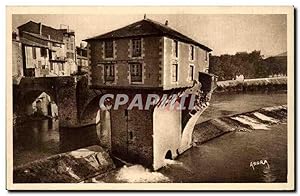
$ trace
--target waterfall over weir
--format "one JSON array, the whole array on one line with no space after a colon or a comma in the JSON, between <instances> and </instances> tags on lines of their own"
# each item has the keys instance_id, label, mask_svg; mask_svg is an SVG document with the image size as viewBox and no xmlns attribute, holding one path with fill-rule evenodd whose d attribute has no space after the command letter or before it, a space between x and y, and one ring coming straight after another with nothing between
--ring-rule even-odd
<instances>
[{"instance_id":1,"label":"waterfall over weir","mask_svg":"<svg viewBox=\"0 0 300 196\"><path fill-rule=\"evenodd\" d=\"M274 124L286 123L287 117L287 105L282 105L280 106L276 106L263 108L250 112L223 117L209 120L202 123L196 125L193 135L193 143L203 143L216 137L223 135L223 134L235 131L250 132L254 130L269 130L270 126Z\"/></svg>"}]
</instances>

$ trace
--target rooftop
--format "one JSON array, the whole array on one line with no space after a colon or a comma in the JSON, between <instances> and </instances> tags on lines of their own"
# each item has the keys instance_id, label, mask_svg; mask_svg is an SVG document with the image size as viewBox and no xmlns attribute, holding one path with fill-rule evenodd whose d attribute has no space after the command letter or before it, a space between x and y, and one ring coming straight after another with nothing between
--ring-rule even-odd
<instances>
[{"instance_id":1,"label":"rooftop","mask_svg":"<svg viewBox=\"0 0 300 196\"><path fill-rule=\"evenodd\" d=\"M52 37L48 38L42 35L34 33L30 33L30 32L23 31L23 33L25 33L31 36L42 40L51 42L61 44L65 44L63 42L58 40L52 39L50 38Z\"/></svg>"},{"instance_id":2,"label":"rooftop","mask_svg":"<svg viewBox=\"0 0 300 196\"><path fill-rule=\"evenodd\" d=\"M166 36L186 43L190 43L195 45L207 51L211 51L213 50L207 47L208 46L203 45L196 41L171 28L168 26L152 20L150 19L144 19L142 20L141 20L121 28L112 31L107 33L90 38L83 40L86 41L95 40L116 39L133 37L140 36Z\"/></svg>"},{"instance_id":3,"label":"rooftop","mask_svg":"<svg viewBox=\"0 0 300 196\"><path fill-rule=\"evenodd\" d=\"M43 38L48 37L49 34L51 38L50 42L51 41L63 42L63 36L64 34L75 35L74 31L73 30L62 28L64 29L57 29L50 26L45 25L41 23L39 23L32 21L30 21L18 27L18 28L20 32L32 33L35 36L41 36L38 38Z\"/></svg>"},{"instance_id":4,"label":"rooftop","mask_svg":"<svg viewBox=\"0 0 300 196\"><path fill-rule=\"evenodd\" d=\"M21 43L28 46L36 47L45 48L49 48L48 45L43 45L43 44L32 41L26 38L21 37L20 40Z\"/></svg>"}]
</instances>

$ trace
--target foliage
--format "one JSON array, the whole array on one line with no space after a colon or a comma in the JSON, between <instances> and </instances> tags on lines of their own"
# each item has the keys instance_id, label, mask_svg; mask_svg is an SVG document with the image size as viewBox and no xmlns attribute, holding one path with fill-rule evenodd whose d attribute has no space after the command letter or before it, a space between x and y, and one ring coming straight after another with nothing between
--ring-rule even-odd
<instances>
[{"instance_id":1,"label":"foliage","mask_svg":"<svg viewBox=\"0 0 300 196\"><path fill-rule=\"evenodd\" d=\"M279 56L271 57L264 59L260 52L255 50L250 53L244 52L239 52L234 55L225 54L218 56L210 56L210 73L217 75L219 80L230 80L236 77L236 75L244 75L245 78L263 78L275 75L281 74L285 75L287 72L287 61L286 56Z\"/></svg>"}]
</instances>

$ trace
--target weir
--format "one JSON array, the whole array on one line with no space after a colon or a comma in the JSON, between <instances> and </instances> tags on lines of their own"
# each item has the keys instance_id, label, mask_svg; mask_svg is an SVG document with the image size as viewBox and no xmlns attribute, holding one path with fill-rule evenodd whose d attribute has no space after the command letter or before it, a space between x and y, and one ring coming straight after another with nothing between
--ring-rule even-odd
<instances>
[{"instance_id":1,"label":"weir","mask_svg":"<svg viewBox=\"0 0 300 196\"><path fill-rule=\"evenodd\" d=\"M218 81L217 84L216 92L230 92L234 91L241 92L249 91L266 90L271 90L269 91L276 90L287 90L287 77L275 77L273 78L262 78L252 79L238 80Z\"/></svg>"},{"instance_id":2,"label":"weir","mask_svg":"<svg viewBox=\"0 0 300 196\"><path fill-rule=\"evenodd\" d=\"M196 125L193 133L194 143L203 143L208 141L216 137L218 137L224 134L236 131L249 132L259 129L260 130L269 129L271 125L281 123L285 123L287 119L287 105L279 105L281 106L267 107L263 108L249 112L242 113L213 119L206 121Z\"/></svg>"}]
</instances>

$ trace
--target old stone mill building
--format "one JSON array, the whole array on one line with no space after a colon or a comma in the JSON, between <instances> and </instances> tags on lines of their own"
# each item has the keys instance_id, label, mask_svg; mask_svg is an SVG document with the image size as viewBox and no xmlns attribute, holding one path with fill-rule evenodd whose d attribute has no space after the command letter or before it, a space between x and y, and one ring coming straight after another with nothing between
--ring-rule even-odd
<instances>
[{"instance_id":1,"label":"old stone mill building","mask_svg":"<svg viewBox=\"0 0 300 196\"><path fill-rule=\"evenodd\" d=\"M94 37L84 40L88 42L88 53L90 69L90 75L89 82L90 88L101 90L105 92L114 94L121 93L127 94L131 98L136 94L175 94L186 93L188 89L194 86L200 75L210 76L202 73L208 72L209 62L209 53L211 49L172 29L168 25L168 20L164 25L146 18L142 20L116 30ZM105 115L110 122L104 127L111 130L111 151L113 155L122 159L132 162L141 163L149 167L157 169L163 166L165 158L174 158L191 146L191 141L192 133L195 123L202 111L195 112L193 117L186 111L158 109L155 105L148 110L136 108L136 107L131 110L127 110L128 105L124 105L116 110L109 110L109 118Z\"/></svg>"},{"instance_id":2,"label":"old stone mill building","mask_svg":"<svg viewBox=\"0 0 300 196\"><path fill-rule=\"evenodd\" d=\"M32 75L24 75L18 84L14 84L14 113L21 114L26 110L26 105L32 102L35 96L43 92L47 93L57 105L59 123L60 127L79 127L94 124L100 122L102 131L106 136L104 146L113 156L126 161L140 164L156 170L164 166L166 157L172 160L192 146L192 134L194 126L198 118L208 105L209 98L214 80L213 76L208 74L209 64L209 53L211 49L169 27L168 21L164 24L145 18L129 25L101 35L86 39L89 71L88 76L33 77ZM144 102L148 94L167 95L167 101L173 95L197 95L196 104L193 109L176 110L162 109L158 107L161 103L150 104L149 109L134 107L128 110L128 104L121 105L118 109L99 108L99 100L106 94L127 94L129 99L133 99L135 95L140 94ZM46 41L52 41L53 36L48 36ZM66 43L61 42L62 47L66 47ZM166 105L171 104L166 101Z\"/></svg>"}]
</instances>

